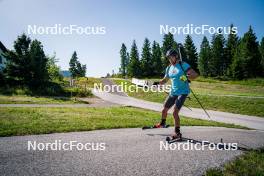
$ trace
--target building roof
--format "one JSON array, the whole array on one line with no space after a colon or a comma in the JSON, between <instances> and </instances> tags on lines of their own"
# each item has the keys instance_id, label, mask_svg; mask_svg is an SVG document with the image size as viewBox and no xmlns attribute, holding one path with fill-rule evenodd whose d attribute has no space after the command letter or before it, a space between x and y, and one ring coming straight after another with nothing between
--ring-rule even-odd
<instances>
[{"instance_id":1,"label":"building roof","mask_svg":"<svg viewBox=\"0 0 264 176\"><path fill-rule=\"evenodd\" d=\"M1 41L0 42L0 48L3 52L7 52L7 48L3 45Z\"/></svg>"}]
</instances>

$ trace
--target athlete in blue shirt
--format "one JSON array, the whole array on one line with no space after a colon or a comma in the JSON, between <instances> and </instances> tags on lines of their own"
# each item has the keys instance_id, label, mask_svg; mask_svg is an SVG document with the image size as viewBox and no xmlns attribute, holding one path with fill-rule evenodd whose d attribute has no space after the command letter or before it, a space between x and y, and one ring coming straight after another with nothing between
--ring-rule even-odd
<instances>
[{"instance_id":1,"label":"athlete in blue shirt","mask_svg":"<svg viewBox=\"0 0 264 176\"><path fill-rule=\"evenodd\" d=\"M182 135L180 132L180 122L179 115L178 115L180 110L183 105L186 98L190 92L189 84L188 80L192 80L198 77L198 74L192 69L188 63L180 61L179 54L174 50L169 50L166 54L166 56L169 60L170 64L166 69L164 78L158 83L163 84L165 84L170 78L171 82L171 90L169 96L166 98L162 112L162 118L160 123L155 126L159 127L166 126L166 119L168 110L175 104L173 115L174 116L175 132L172 136L173 139L180 138L180 140Z\"/></svg>"}]
</instances>

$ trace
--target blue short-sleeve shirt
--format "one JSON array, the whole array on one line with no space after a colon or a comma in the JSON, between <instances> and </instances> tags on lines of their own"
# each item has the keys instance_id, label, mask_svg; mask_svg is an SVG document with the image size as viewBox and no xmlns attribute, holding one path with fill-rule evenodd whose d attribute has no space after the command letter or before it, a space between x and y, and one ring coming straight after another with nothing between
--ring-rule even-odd
<instances>
[{"instance_id":1,"label":"blue short-sleeve shirt","mask_svg":"<svg viewBox=\"0 0 264 176\"><path fill-rule=\"evenodd\" d=\"M175 96L181 95L184 94L189 94L190 92L189 83L181 80L180 79L181 76L184 75L184 71L182 69L180 65L180 63L178 63L174 65L171 65L166 68L165 77L169 78L171 81L171 90L170 95ZM182 66L185 71L186 72L190 67L190 65L188 63L184 62L182 62Z\"/></svg>"}]
</instances>

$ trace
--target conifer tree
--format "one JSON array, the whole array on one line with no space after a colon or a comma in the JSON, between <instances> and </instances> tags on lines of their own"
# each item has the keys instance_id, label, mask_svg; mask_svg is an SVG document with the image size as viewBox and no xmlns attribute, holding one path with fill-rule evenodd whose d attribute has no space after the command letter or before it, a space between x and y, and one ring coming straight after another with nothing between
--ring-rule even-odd
<instances>
[{"instance_id":1,"label":"conifer tree","mask_svg":"<svg viewBox=\"0 0 264 176\"><path fill-rule=\"evenodd\" d=\"M139 57L138 51L136 43L136 41L134 40L131 48L130 55L130 61L128 65L128 76L133 77L140 77L141 75L141 71Z\"/></svg>"},{"instance_id":2,"label":"conifer tree","mask_svg":"<svg viewBox=\"0 0 264 176\"><path fill-rule=\"evenodd\" d=\"M152 47L152 64L153 76L161 76L163 71L162 68L163 70L162 63L162 54L161 49L159 45L156 41L154 41Z\"/></svg>"},{"instance_id":3,"label":"conifer tree","mask_svg":"<svg viewBox=\"0 0 264 176\"><path fill-rule=\"evenodd\" d=\"M261 55L261 68L262 66L261 70L262 68L262 73L261 73L263 77L264 75L264 37L262 37L262 41L261 39L259 50Z\"/></svg>"},{"instance_id":4,"label":"conifer tree","mask_svg":"<svg viewBox=\"0 0 264 176\"><path fill-rule=\"evenodd\" d=\"M250 25L248 32L246 32L240 42L237 50L234 57L234 60L231 66L232 70L232 74L234 78L239 79L250 78L260 76L262 71L261 68L261 56L259 50L259 44L258 44L256 36L251 26Z\"/></svg>"},{"instance_id":5,"label":"conifer tree","mask_svg":"<svg viewBox=\"0 0 264 176\"><path fill-rule=\"evenodd\" d=\"M141 59L140 61L141 63L141 72L143 77L147 77L151 76L152 69L151 56L152 58L151 53L150 43L149 41L146 37L143 44Z\"/></svg>"},{"instance_id":6,"label":"conifer tree","mask_svg":"<svg viewBox=\"0 0 264 176\"><path fill-rule=\"evenodd\" d=\"M239 38L236 34L232 33L233 24L231 24L230 28L231 30L229 35L228 36L228 37L225 50L226 66L225 74L228 75L232 74L230 72L230 67L233 61L235 53L237 49L239 42Z\"/></svg>"},{"instance_id":7,"label":"conifer tree","mask_svg":"<svg viewBox=\"0 0 264 176\"><path fill-rule=\"evenodd\" d=\"M198 57L197 50L190 35L187 35L185 40L184 47L184 51L186 56L185 56L187 60L187 61L190 65L195 71L198 71L198 65L197 67L198 61Z\"/></svg>"},{"instance_id":8,"label":"conifer tree","mask_svg":"<svg viewBox=\"0 0 264 176\"><path fill-rule=\"evenodd\" d=\"M122 75L122 76L126 76L127 74L127 69L129 62L129 56L127 52L127 49L124 43L122 43L121 50L120 49L121 64L120 71Z\"/></svg>"},{"instance_id":9,"label":"conifer tree","mask_svg":"<svg viewBox=\"0 0 264 176\"><path fill-rule=\"evenodd\" d=\"M209 75L214 77L218 76L222 76L224 75L224 71L226 68L226 61L224 53L224 47L225 41L224 36L220 33L216 34L214 34L212 39L212 43L211 52L212 56L210 61L209 64Z\"/></svg>"},{"instance_id":10,"label":"conifer tree","mask_svg":"<svg viewBox=\"0 0 264 176\"><path fill-rule=\"evenodd\" d=\"M202 43L201 43L199 56L198 63L198 68L201 75L206 77L209 76L209 64L211 57L211 52L210 45L208 40L204 35L203 39Z\"/></svg>"}]
</instances>

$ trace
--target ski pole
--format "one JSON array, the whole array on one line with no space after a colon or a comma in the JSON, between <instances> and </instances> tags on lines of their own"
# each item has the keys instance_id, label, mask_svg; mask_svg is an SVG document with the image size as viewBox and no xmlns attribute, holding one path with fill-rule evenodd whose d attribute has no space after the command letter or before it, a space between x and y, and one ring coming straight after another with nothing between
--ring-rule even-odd
<instances>
[{"instance_id":1,"label":"ski pole","mask_svg":"<svg viewBox=\"0 0 264 176\"><path fill-rule=\"evenodd\" d=\"M180 48L182 47L182 44L179 43L178 46L178 50L180 58L180 63L181 61L180 65L182 70L183 70L184 74L187 78L187 84L191 82L188 78L185 71L182 66L181 63L182 65L182 57ZM197 101L198 103L201 107L210 120L211 120L211 117L210 116L200 101L191 88L190 89L190 90L193 95Z\"/></svg>"},{"instance_id":2,"label":"ski pole","mask_svg":"<svg viewBox=\"0 0 264 176\"><path fill-rule=\"evenodd\" d=\"M206 111L204 107L200 101L196 96L192 89L190 88L191 91L193 95L197 101L204 111L210 120L211 120L211 118L207 111Z\"/></svg>"}]
</instances>

